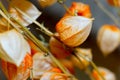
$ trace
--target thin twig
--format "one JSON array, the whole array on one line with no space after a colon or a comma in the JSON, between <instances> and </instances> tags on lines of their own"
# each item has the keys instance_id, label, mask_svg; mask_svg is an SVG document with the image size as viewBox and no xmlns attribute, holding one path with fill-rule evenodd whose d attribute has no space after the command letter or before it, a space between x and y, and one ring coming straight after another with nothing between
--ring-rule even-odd
<instances>
[{"instance_id":1,"label":"thin twig","mask_svg":"<svg viewBox=\"0 0 120 80\"><path fill-rule=\"evenodd\" d=\"M53 33L48 30L42 25L40 23L33 19L25 13L18 8L16 6L15 9L23 15L25 16L37 25L39 26L37 27L40 27L43 31L44 33L50 36L53 36Z\"/></svg>"},{"instance_id":2,"label":"thin twig","mask_svg":"<svg viewBox=\"0 0 120 80\"><path fill-rule=\"evenodd\" d=\"M110 17L116 25L120 27L120 23L118 19L117 21L117 18L110 12L97 0L94 0L100 9Z\"/></svg>"},{"instance_id":3,"label":"thin twig","mask_svg":"<svg viewBox=\"0 0 120 80\"><path fill-rule=\"evenodd\" d=\"M72 14L68 7L67 7L65 3L64 5L64 0L58 0L56 1L64 7L64 8L71 16L75 14Z\"/></svg>"}]
</instances>

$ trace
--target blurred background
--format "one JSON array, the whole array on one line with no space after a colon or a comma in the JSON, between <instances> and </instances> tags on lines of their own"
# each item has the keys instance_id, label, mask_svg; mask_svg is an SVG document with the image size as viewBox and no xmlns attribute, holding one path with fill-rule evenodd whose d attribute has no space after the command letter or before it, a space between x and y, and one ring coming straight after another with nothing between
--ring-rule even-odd
<instances>
[{"instance_id":1,"label":"blurred background","mask_svg":"<svg viewBox=\"0 0 120 80\"><path fill-rule=\"evenodd\" d=\"M91 48L92 50L93 56L93 60L97 66L101 66L109 69L113 72L114 72L117 78L117 80L120 80L120 47L119 47L111 54L106 57L104 57L102 53L98 47L96 43L96 39L97 33L100 27L105 24L114 24L114 23L111 18L100 9L94 1L95 0L66 0L65 4L69 7L73 1L82 2L90 5L92 14L92 17L95 18L92 28L92 30L89 36L85 42L81 45L80 46L80 47L87 48ZM30 0L31 2L35 4L40 11L42 11L42 15L37 19L39 22L44 22L44 24L47 28L53 32L55 32L55 26L56 24L63 15L64 15L65 11L64 9L60 4L56 3L53 5L45 8L41 8L37 2L35 1L37 0ZM106 0L97 0L103 4L106 9L110 11L116 18L116 19L120 20L120 17L118 15L117 10L116 8L109 5ZM88 77L83 71L76 69L76 76L81 80L91 80ZM35 25L33 24L28 27L30 27L32 32L39 38L38 34L43 34L41 33L35 29ZM0 71L0 80L6 80L1 70ZM47 36L45 36L47 42L49 39L49 37ZM120 27L119 25L118 27Z\"/></svg>"}]
</instances>

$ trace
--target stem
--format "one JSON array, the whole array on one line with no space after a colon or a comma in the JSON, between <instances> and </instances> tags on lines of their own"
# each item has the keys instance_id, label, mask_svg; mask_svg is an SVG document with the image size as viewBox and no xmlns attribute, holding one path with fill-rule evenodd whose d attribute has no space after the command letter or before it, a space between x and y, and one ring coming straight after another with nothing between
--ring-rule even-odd
<instances>
[{"instance_id":1,"label":"stem","mask_svg":"<svg viewBox=\"0 0 120 80\"><path fill-rule=\"evenodd\" d=\"M6 10L1 1L0 2L0 6L4 13L9 17L10 17L8 14L7 10Z\"/></svg>"},{"instance_id":2,"label":"stem","mask_svg":"<svg viewBox=\"0 0 120 80\"><path fill-rule=\"evenodd\" d=\"M110 17L117 26L120 26L120 24L116 17L103 6L98 0L94 0L100 9Z\"/></svg>"},{"instance_id":3,"label":"stem","mask_svg":"<svg viewBox=\"0 0 120 80\"><path fill-rule=\"evenodd\" d=\"M33 68L30 68L30 79L33 80L34 80L33 77Z\"/></svg>"},{"instance_id":4,"label":"stem","mask_svg":"<svg viewBox=\"0 0 120 80\"><path fill-rule=\"evenodd\" d=\"M29 19L33 22L39 27L43 30L43 32L49 36L53 36L53 33L48 30L42 25L40 23L33 19L25 13L19 9L20 8L15 7L16 10Z\"/></svg>"},{"instance_id":5,"label":"stem","mask_svg":"<svg viewBox=\"0 0 120 80\"><path fill-rule=\"evenodd\" d=\"M64 0L58 0L57 2L62 5L67 12L71 15L75 15L73 14L72 14L70 10L68 8L64 3Z\"/></svg>"},{"instance_id":6,"label":"stem","mask_svg":"<svg viewBox=\"0 0 120 80\"><path fill-rule=\"evenodd\" d=\"M95 80L93 77L89 68L87 68L85 72L88 74L91 80Z\"/></svg>"},{"instance_id":7,"label":"stem","mask_svg":"<svg viewBox=\"0 0 120 80\"><path fill-rule=\"evenodd\" d=\"M106 80L105 79L99 71L97 67L92 60L91 60L87 57L86 57L81 54L77 55L79 54L75 53L76 56L79 56L81 57L87 61L89 61L93 68L95 69L98 74L102 79L102 80ZM80 57L78 57L78 58L79 58Z\"/></svg>"}]
</instances>

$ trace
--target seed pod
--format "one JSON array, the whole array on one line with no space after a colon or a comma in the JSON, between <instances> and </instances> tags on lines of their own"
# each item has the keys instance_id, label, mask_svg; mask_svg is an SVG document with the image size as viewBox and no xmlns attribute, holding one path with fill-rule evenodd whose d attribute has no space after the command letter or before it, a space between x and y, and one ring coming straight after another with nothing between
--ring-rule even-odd
<instances>
[{"instance_id":1,"label":"seed pod","mask_svg":"<svg viewBox=\"0 0 120 80\"><path fill-rule=\"evenodd\" d=\"M18 66L20 65L24 58L27 53L31 53L30 46L29 45L22 35L15 30L14 29L12 30L1 33L0 34L0 58L1 58L6 61L10 62Z\"/></svg>"},{"instance_id":2,"label":"seed pod","mask_svg":"<svg viewBox=\"0 0 120 80\"><path fill-rule=\"evenodd\" d=\"M32 66L32 58L30 54L26 54L26 55L19 67L18 67L15 65L11 63L7 62L3 60L1 61L2 69L2 70L5 74L8 80L26 80L30 75L30 69Z\"/></svg>"},{"instance_id":3,"label":"seed pod","mask_svg":"<svg viewBox=\"0 0 120 80\"><path fill-rule=\"evenodd\" d=\"M86 67L90 66L89 65L89 61L88 61L85 59L79 56L79 59L74 56L71 56L71 60L75 66L81 69L81 70L86 69ZM79 48L75 48L76 52L75 50L76 54L80 55L78 54L80 54L84 56L85 57L90 58L88 59L92 60L92 54L91 49L87 49Z\"/></svg>"},{"instance_id":4,"label":"seed pod","mask_svg":"<svg viewBox=\"0 0 120 80\"><path fill-rule=\"evenodd\" d=\"M63 17L58 23L57 22L56 29L60 37L60 40L65 44L71 47L79 46L81 44L86 40L91 30L92 24L92 20L84 17L78 16L65 16L67 17Z\"/></svg>"},{"instance_id":5,"label":"seed pod","mask_svg":"<svg viewBox=\"0 0 120 80\"><path fill-rule=\"evenodd\" d=\"M98 45L105 56L106 56L111 53L119 46L120 40L120 32L119 28L115 27L117 26L111 25L103 25L98 32L97 39L97 41Z\"/></svg>"},{"instance_id":6,"label":"seed pod","mask_svg":"<svg viewBox=\"0 0 120 80\"><path fill-rule=\"evenodd\" d=\"M98 69L101 74L105 79L106 80L116 80L116 78L115 74L106 68L100 67L98 67ZM92 75L95 79L96 80L103 80L98 73L94 70L93 69Z\"/></svg>"},{"instance_id":7,"label":"seed pod","mask_svg":"<svg viewBox=\"0 0 120 80\"><path fill-rule=\"evenodd\" d=\"M65 47L65 46L53 37L51 37L49 42L50 48L50 50L54 56L60 59L63 59L69 56L70 54L70 53ZM59 36L57 32L55 35L58 36L59 39Z\"/></svg>"},{"instance_id":8,"label":"seed pod","mask_svg":"<svg viewBox=\"0 0 120 80\"><path fill-rule=\"evenodd\" d=\"M47 71L51 70L52 68L56 67L50 58L50 57L47 56L46 58L43 54L44 53L36 53L35 55L34 53L33 60L33 78L38 79L40 78L42 74L43 74Z\"/></svg>"},{"instance_id":9,"label":"seed pod","mask_svg":"<svg viewBox=\"0 0 120 80\"><path fill-rule=\"evenodd\" d=\"M69 11L72 12L70 13L74 15L83 16L88 18L92 17L91 16L90 6L86 4L79 2L72 2L72 4L69 9ZM69 16L71 15L67 12L64 16Z\"/></svg>"},{"instance_id":10,"label":"seed pod","mask_svg":"<svg viewBox=\"0 0 120 80\"><path fill-rule=\"evenodd\" d=\"M120 7L120 0L107 0L107 2L111 5L116 7Z\"/></svg>"}]
</instances>

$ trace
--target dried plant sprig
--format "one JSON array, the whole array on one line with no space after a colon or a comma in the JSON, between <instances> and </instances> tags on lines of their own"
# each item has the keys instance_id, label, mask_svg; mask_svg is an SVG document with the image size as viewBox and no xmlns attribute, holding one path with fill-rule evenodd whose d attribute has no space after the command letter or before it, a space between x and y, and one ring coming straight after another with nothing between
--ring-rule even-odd
<instances>
[{"instance_id":1,"label":"dried plant sprig","mask_svg":"<svg viewBox=\"0 0 120 80\"><path fill-rule=\"evenodd\" d=\"M98 74L103 78L103 80L105 80L102 75L100 74L100 72L98 71L97 66L94 64L94 62L90 61L91 64L93 66L93 68L95 68L95 70L98 72ZM20 13L27 17L27 18L29 18L30 20L34 20L26 14L23 12L20 9L16 8ZM35 20L33 21L35 24L39 26L43 26L39 28L45 27L36 21ZM51 32L49 30L50 34L49 33L47 35L50 36L50 37L53 36L53 33ZM77 57L77 59L81 59L79 57L81 57L81 56L77 56L77 54L74 55ZM64 3L65 7L64 8L67 10L68 10L67 6ZM42 32L46 33L43 30ZM91 20L93 20L92 18ZM69 12L72 13L69 11ZM73 15L73 14L70 14ZM65 7L66 7L66 8ZM48 31L48 30L47 30ZM58 39L57 40L58 40ZM85 58L84 58L85 59ZM79 60L80 61L80 60Z\"/></svg>"},{"instance_id":2,"label":"dried plant sprig","mask_svg":"<svg viewBox=\"0 0 120 80\"><path fill-rule=\"evenodd\" d=\"M66 74L68 74L68 73L64 67L63 69L63 66L59 63L57 59L53 57L49 51L45 48L40 48L43 47L41 43L40 45L40 40L39 42L35 40L37 39L31 38L34 36L30 35L26 35L29 39L35 42L36 45L37 43L37 47L38 45L40 49L45 52L49 54L49 55L53 61L53 63L54 61L56 65ZM7 18L4 14L3 16L3 13L0 9L0 14L7 20L9 21L12 26L15 26L14 23L13 23L8 19ZM28 32L28 34L29 34L29 33Z\"/></svg>"},{"instance_id":3,"label":"dried plant sprig","mask_svg":"<svg viewBox=\"0 0 120 80\"><path fill-rule=\"evenodd\" d=\"M98 7L111 18L116 25L120 27L120 24L118 19L110 12L98 1L100 0L94 0Z\"/></svg>"},{"instance_id":4,"label":"dried plant sprig","mask_svg":"<svg viewBox=\"0 0 120 80\"><path fill-rule=\"evenodd\" d=\"M33 19L20 10L21 9L16 8L19 12L28 18L33 21L36 25L41 26L41 24L38 22L34 20L34 22ZM92 62L90 61L92 63L93 69L94 67L96 71L97 68L96 65ZM51 34L46 34L49 36L53 36L53 33L49 31L48 33L50 32ZM64 4L66 6L66 10L68 10L67 6ZM42 25L42 27L39 28L41 28L45 27ZM31 37L30 35L30 37L28 36L30 39ZM52 55L53 59L55 58L53 57ZM80 58L78 57L77 55L78 59ZM98 73L100 72L98 71L97 71ZM85 59L84 56L83 58ZM44 33L46 33L45 31ZM57 60L53 60L55 61ZM58 62L54 62L56 63ZM36 24L36 23L37 23L38 24ZM21 26L22 26L22 25L21 24ZM76 55L76 54L75 53L75 55ZM58 65L59 65L59 64L58 63ZM60 65L61 67L61 64ZM63 67L62 66L62 68L63 68ZM104 80L104 79L103 78L103 80Z\"/></svg>"},{"instance_id":5,"label":"dried plant sprig","mask_svg":"<svg viewBox=\"0 0 120 80\"><path fill-rule=\"evenodd\" d=\"M53 61L63 72L64 73L71 76L73 79L73 80L77 80L74 76L70 74L62 64L53 56L47 48L42 45L42 44L31 32L18 21L14 18L11 16L11 18L15 20L22 28L24 32L25 36L26 36L31 40L43 51L48 54L49 54L49 55ZM4 13L3 14L2 10L0 10L0 14L8 21L9 21L10 24L16 29L15 25L16 26ZM10 16L9 13L8 15ZM19 30L19 29L18 28L18 30ZM27 33L27 34L26 35L26 33ZM46 55L46 54L45 53L45 55Z\"/></svg>"}]
</instances>

